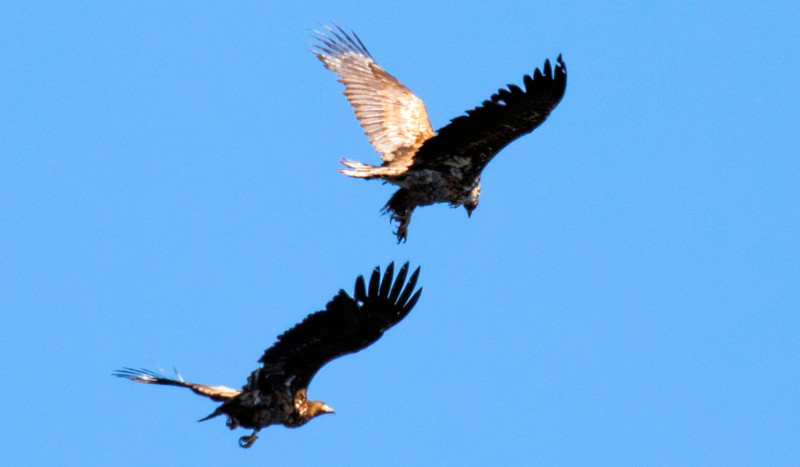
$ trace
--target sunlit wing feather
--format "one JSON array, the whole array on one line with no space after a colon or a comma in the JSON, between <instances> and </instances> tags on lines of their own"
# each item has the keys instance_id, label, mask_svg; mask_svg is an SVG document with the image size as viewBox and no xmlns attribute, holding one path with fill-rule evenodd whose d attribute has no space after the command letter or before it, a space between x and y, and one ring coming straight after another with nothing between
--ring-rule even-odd
<instances>
[{"instance_id":1,"label":"sunlit wing feather","mask_svg":"<svg viewBox=\"0 0 800 467\"><path fill-rule=\"evenodd\" d=\"M373 269L368 289L362 275L357 278L353 298L342 290L326 305L325 310L310 314L301 322L278 337L277 342L264 353L260 360L263 365L251 374L244 389L270 387L276 384L285 384L292 388L293 392L306 387L315 374L324 364L338 357L364 349L379 339L385 331L403 319L413 307L420 296L421 288L414 292L419 273L418 267L406 282L408 263L403 264L393 282L394 264L390 263L381 279L380 268Z\"/></svg>"},{"instance_id":2,"label":"sunlit wing feather","mask_svg":"<svg viewBox=\"0 0 800 467\"><path fill-rule=\"evenodd\" d=\"M326 68L336 73L339 77L338 81L345 85L344 94L353 107L355 114L370 142L381 155L382 160L391 164L409 164L411 156L426 140L434 136L424 104L420 99L395 78L378 65L355 34L350 35L336 25L336 29L326 27L328 33L316 32L316 38L320 44L312 44L317 50L312 51L323 63Z\"/></svg>"},{"instance_id":3,"label":"sunlit wing feather","mask_svg":"<svg viewBox=\"0 0 800 467\"><path fill-rule=\"evenodd\" d=\"M565 91L567 74L565 65L560 54L553 70L549 60L545 61L543 71L536 69L532 76L524 76L524 90L512 84L493 95L479 106L454 119L438 131L436 136L425 142L414 157L413 169L430 168L445 171L452 167L468 171L476 175L480 173L491 158L507 145L524 134L528 133L544 122L552 110L561 100Z\"/></svg>"}]
</instances>

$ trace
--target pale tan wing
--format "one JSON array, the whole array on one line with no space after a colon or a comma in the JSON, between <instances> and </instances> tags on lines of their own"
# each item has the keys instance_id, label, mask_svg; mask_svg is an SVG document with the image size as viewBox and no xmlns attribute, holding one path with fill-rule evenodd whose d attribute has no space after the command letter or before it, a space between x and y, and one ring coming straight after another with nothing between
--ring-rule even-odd
<instances>
[{"instance_id":1,"label":"pale tan wing","mask_svg":"<svg viewBox=\"0 0 800 467\"><path fill-rule=\"evenodd\" d=\"M370 142L382 156L382 160L388 163L403 163L410 164L410 159L423 142L434 136L424 103L406 87L376 63L355 33L351 36L335 24L336 30L326 26L328 35L316 30L315 39L320 43L312 44L317 50L312 51L323 63L326 68L336 73L339 77L338 81L345 85L344 94L353 107L355 114Z\"/></svg>"}]
</instances>

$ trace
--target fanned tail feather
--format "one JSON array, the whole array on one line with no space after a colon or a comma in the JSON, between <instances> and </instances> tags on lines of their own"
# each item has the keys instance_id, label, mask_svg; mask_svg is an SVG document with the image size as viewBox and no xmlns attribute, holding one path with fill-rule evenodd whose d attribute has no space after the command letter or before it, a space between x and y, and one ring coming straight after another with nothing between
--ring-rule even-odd
<instances>
[{"instance_id":1,"label":"fanned tail feather","mask_svg":"<svg viewBox=\"0 0 800 467\"><path fill-rule=\"evenodd\" d=\"M177 379L170 378L158 373L144 369L137 369L126 367L112 373L112 375L141 383L183 387L190 389L195 393L202 396L207 397L215 401L225 401L233 398L239 395L242 391L220 385L216 386L187 382L176 372Z\"/></svg>"},{"instance_id":2,"label":"fanned tail feather","mask_svg":"<svg viewBox=\"0 0 800 467\"><path fill-rule=\"evenodd\" d=\"M385 167L369 165L357 161L346 159L342 159L340 162L349 169L339 169L339 172L350 177L371 179L374 178L379 178L387 172Z\"/></svg>"}]
</instances>

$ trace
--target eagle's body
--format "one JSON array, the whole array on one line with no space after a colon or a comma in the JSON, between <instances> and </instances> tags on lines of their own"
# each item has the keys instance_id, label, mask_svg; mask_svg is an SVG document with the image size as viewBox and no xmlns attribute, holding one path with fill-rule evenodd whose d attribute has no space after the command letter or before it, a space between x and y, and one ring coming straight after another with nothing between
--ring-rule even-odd
<instances>
[{"instance_id":1,"label":"eagle's body","mask_svg":"<svg viewBox=\"0 0 800 467\"><path fill-rule=\"evenodd\" d=\"M413 209L418 206L424 206L445 201L454 207L461 206L477 206L480 192L480 175L467 177L460 173L459 169L455 168L450 171L443 171L427 169L417 170L410 170L402 175L391 177L390 181L401 187L390 199L386 206L385 210L392 214L393 219L401 222L402 232L402 239L405 239L405 233Z\"/></svg>"},{"instance_id":2,"label":"eagle's body","mask_svg":"<svg viewBox=\"0 0 800 467\"><path fill-rule=\"evenodd\" d=\"M259 429L278 423L288 427L299 427L319 415L334 411L321 401L311 401L306 398L307 388L312 378L323 365L338 357L364 349L379 339L385 331L403 319L414 306L422 290L414 291L419 273L419 267L410 277L407 283L408 263L401 267L393 282L394 266L389 264L381 281L379 267L373 271L368 288L362 275L357 278L353 298L342 290L327 304L325 310L313 313L279 337L276 343L266 351L259 361L263 365L252 373L241 390L220 386L214 386L185 382L182 378L174 379L146 370L126 368L115 372L116 376L124 377L137 382L186 387L198 394L223 403L202 421L224 414L228 417L227 426L232 429L239 427L254 429L252 435L240 438L240 446L249 447L256 440Z\"/></svg>"},{"instance_id":3,"label":"eagle's body","mask_svg":"<svg viewBox=\"0 0 800 467\"><path fill-rule=\"evenodd\" d=\"M478 206L480 192L480 176L487 163L503 148L518 137L530 132L544 121L563 96L566 84L566 66L559 54L554 71L548 59L542 70L536 69L532 76L524 76L525 90L513 85L499 91L480 106L455 119L435 133L430 124L424 103L401 83L377 64L356 35L349 35L338 27L326 29L329 35L318 32L315 54L329 70L334 71L345 86L344 92L370 141L380 154L383 162L379 167L345 159L341 162L348 168L340 171L347 176L370 179L377 178L400 187L384 208L398 224L397 241L405 241L411 216L415 207L444 202L454 207L464 205L469 215Z\"/></svg>"}]
</instances>

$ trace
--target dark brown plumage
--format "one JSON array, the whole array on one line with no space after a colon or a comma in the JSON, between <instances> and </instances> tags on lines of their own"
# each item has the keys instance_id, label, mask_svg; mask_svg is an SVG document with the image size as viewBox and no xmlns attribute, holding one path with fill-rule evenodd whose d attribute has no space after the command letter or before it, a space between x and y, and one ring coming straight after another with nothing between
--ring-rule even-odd
<instances>
[{"instance_id":1,"label":"dark brown plumage","mask_svg":"<svg viewBox=\"0 0 800 467\"><path fill-rule=\"evenodd\" d=\"M297 428L319 415L334 411L321 401L309 401L306 396L308 385L319 369L328 362L344 355L364 349L379 339L385 331L403 319L418 301L422 288L414 292L419 273L419 268L413 272L406 283L409 263L403 264L393 282L394 266L391 262L381 278L379 267L374 269L367 287L362 275L357 278L353 298L342 290L327 304L325 310L310 314L301 322L278 337L276 342L265 352L259 361L263 365L252 373L241 390L220 386L214 386L185 382L182 378L172 379L147 370L126 368L116 371L114 375L138 382L183 387L222 403L215 411L200 421L224 414L228 416L227 426L231 429L241 427L253 429L253 434L239 438L241 447L249 447L255 442L259 430L274 423Z\"/></svg>"},{"instance_id":2,"label":"dark brown plumage","mask_svg":"<svg viewBox=\"0 0 800 467\"><path fill-rule=\"evenodd\" d=\"M328 69L336 73L345 87L345 94L371 143L380 154L383 163L378 167L346 159L341 160L347 168L339 171L351 177L384 180L400 187L383 209L398 223L397 242L405 241L411 216L415 207L445 202L454 207L464 205L469 215L478 205L480 193L480 174L490 160L509 143L539 126L563 97L566 85L566 66L559 54L554 69L547 59L542 70L536 69L532 76L523 76L524 90L514 84L500 90L479 106L456 118L435 134L430 124L424 103L400 82L377 64L355 33L347 34L341 27L326 27L326 32L317 32L314 53Z\"/></svg>"}]
</instances>

